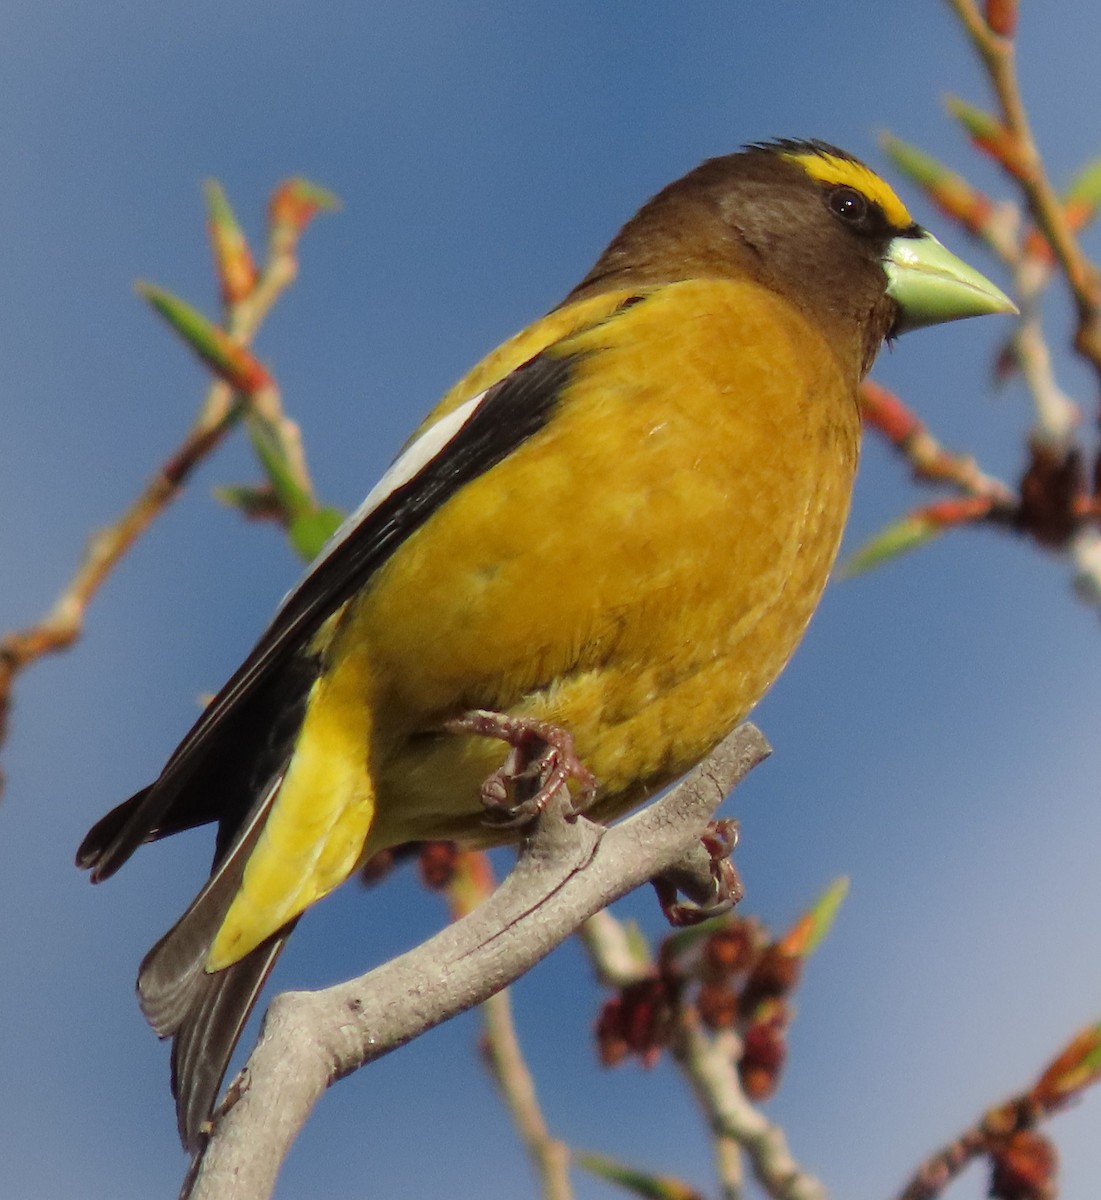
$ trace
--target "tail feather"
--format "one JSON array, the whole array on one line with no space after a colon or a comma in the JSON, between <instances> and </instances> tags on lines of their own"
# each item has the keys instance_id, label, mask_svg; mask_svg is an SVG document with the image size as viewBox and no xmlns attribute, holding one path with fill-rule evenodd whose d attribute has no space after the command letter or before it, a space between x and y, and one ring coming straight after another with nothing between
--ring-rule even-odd
<instances>
[{"instance_id":1,"label":"tail feather","mask_svg":"<svg viewBox=\"0 0 1101 1200\"><path fill-rule=\"evenodd\" d=\"M191 986L188 1009L174 1030L171 1061L173 1094L175 1098L179 1133L185 1149L192 1154L201 1148L213 1109L230 1060L248 1016L293 927L292 922L252 951L237 963L213 975L201 973Z\"/></svg>"},{"instance_id":2,"label":"tail feather","mask_svg":"<svg viewBox=\"0 0 1101 1200\"><path fill-rule=\"evenodd\" d=\"M113 874L118 864L106 865L105 849L116 841L122 831L129 823L152 788L146 787L111 810L92 826L81 843L76 855L76 864L79 868L92 871L92 882L99 882Z\"/></svg>"},{"instance_id":3,"label":"tail feather","mask_svg":"<svg viewBox=\"0 0 1101 1200\"><path fill-rule=\"evenodd\" d=\"M182 1141L192 1152L199 1147L224 1074L247 1017L295 922L287 923L239 961L213 974L206 971L210 948L241 885L244 870L280 788L321 664L320 655L303 642L287 642L283 633L262 643L202 714L153 783L108 813L85 835L76 859L96 883L111 876L140 845L206 823L218 824L212 875L181 918L145 957L138 976L138 999L147 1018L161 1038L173 1038L172 1083Z\"/></svg>"},{"instance_id":4,"label":"tail feather","mask_svg":"<svg viewBox=\"0 0 1101 1200\"><path fill-rule=\"evenodd\" d=\"M240 886L245 867L284 778L281 771L271 781L209 879L182 917L147 954L139 971L137 987L142 1012L159 1036L173 1038L172 1086L181 1138L189 1151L197 1150L237 1041L260 990L295 923L291 922L234 965L212 974L205 970L209 949Z\"/></svg>"},{"instance_id":5,"label":"tail feather","mask_svg":"<svg viewBox=\"0 0 1101 1200\"><path fill-rule=\"evenodd\" d=\"M225 794L221 790L210 788L211 800L208 806L193 804L188 808L164 813L157 824L147 825L142 819L147 800L157 787L155 783L142 789L111 810L89 830L78 849L75 860L78 867L90 871L91 882L100 883L114 875L136 847L209 823L218 822L233 829L234 812L225 804ZM235 793L248 797L246 787L238 787ZM125 845L126 851L121 853L117 847Z\"/></svg>"},{"instance_id":6,"label":"tail feather","mask_svg":"<svg viewBox=\"0 0 1101 1200\"><path fill-rule=\"evenodd\" d=\"M281 770L293 746L312 687L320 669L318 656L304 652L255 682L228 707L217 700L208 706L169 760L158 779L109 812L94 825L82 842L76 856L77 866L89 870L93 884L109 878L142 845L206 823L217 823L216 862L226 854L253 811L256 794L274 772ZM233 692L233 680L222 692Z\"/></svg>"}]
</instances>

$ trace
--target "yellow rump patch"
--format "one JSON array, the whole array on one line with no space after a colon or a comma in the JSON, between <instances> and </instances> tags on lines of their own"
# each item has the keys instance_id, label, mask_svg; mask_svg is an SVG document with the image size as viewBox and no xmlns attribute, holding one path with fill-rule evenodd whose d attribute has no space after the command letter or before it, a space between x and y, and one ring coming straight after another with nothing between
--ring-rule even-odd
<instances>
[{"instance_id":1,"label":"yellow rump patch","mask_svg":"<svg viewBox=\"0 0 1101 1200\"><path fill-rule=\"evenodd\" d=\"M845 185L855 188L880 207L890 224L901 231L912 224L913 220L905 206L890 186L880 177L860 162L823 152L810 151L801 153L785 153L781 156L797 164L816 180L829 185Z\"/></svg>"}]
</instances>

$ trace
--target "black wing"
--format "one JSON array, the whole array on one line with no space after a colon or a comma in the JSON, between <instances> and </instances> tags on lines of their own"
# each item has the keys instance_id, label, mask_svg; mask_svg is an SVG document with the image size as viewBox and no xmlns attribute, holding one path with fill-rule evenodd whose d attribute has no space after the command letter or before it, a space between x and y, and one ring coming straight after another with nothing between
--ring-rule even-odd
<instances>
[{"instance_id":1,"label":"black wing","mask_svg":"<svg viewBox=\"0 0 1101 1200\"><path fill-rule=\"evenodd\" d=\"M76 862L97 882L113 874L143 842L209 821L220 820L219 850L227 847L286 748L286 738L272 738L271 725L291 726L292 736L319 665L308 656L309 643L324 622L366 583L402 543L459 489L497 464L547 424L578 358L544 351L473 401L468 414L456 409L454 433L423 463L423 442L450 419L446 416L409 447L389 473L401 481L376 501L369 500L338 532L300 584L287 597L255 648L207 707L171 757L157 780L97 823L80 846ZM198 786L220 776L239 759L238 774L255 779L234 789L239 799L228 799L226 786ZM258 771L255 758L259 752L266 760Z\"/></svg>"}]
</instances>

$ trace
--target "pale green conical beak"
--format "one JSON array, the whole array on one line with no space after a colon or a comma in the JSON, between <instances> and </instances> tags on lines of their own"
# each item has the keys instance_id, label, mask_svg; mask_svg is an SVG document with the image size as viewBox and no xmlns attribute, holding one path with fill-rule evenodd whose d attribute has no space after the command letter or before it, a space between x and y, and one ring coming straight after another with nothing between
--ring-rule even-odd
<instances>
[{"instance_id":1,"label":"pale green conical beak","mask_svg":"<svg viewBox=\"0 0 1101 1200\"><path fill-rule=\"evenodd\" d=\"M994 313L1017 313L1017 307L999 288L948 250L932 234L924 233L918 237L898 236L891 241L883 263L888 279L887 293L899 304L900 313L892 334L963 318Z\"/></svg>"}]
</instances>

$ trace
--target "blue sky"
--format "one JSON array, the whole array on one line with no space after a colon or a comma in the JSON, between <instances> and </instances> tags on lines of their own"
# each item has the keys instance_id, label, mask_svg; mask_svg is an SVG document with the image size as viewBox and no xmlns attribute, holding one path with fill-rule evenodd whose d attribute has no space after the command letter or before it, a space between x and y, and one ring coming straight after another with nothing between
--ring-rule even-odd
<instances>
[{"instance_id":1,"label":"blue sky","mask_svg":"<svg viewBox=\"0 0 1101 1200\"><path fill-rule=\"evenodd\" d=\"M804 3L385 3L81 4L9 4L0 23L0 228L0 366L5 437L0 442L0 628L30 622L48 605L92 529L118 512L183 433L205 379L132 293L135 278L154 280L215 312L202 220L200 181L217 176L255 235L272 184L300 172L340 193L345 209L310 230L301 275L257 342L301 428L321 495L331 504L354 506L437 395L485 350L556 302L640 201L703 157L772 135L824 136L884 168L874 137L885 126L996 186L940 112L943 91L985 99L968 52L942 4ZM914 1163L996 1100L1025 1084L1070 1033L1101 1014L1098 618L1071 598L1063 564L1010 538L962 533L865 579L832 586L795 662L757 713L777 752L728 806L742 819L746 909L781 927L836 874L852 875L852 892L800 995L789 1070L770 1114L784 1123L797 1156L840 1196L890 1196ZM143 1024L130 990L137 963L204 878L210 843L202 833L145 852L109 885L92 891L70 860L89 822L152 776L194 716L196 697L217 687L250 645L299 568L274 531L246 526L210 501L211 486L253 476L246 451L234 444L219 454L102 591L78 649L32 670L19 683L0 811L0 1089L0 1157L9 1194L87 1198L174 1194L183 1167L167 1092L167 1054ZM441 1194L459 1185L487 1198L534 1194L522 1157L472 1052L478 1026L468 1016L340 1085L323 1100L281 1178L280 1197ZM685 1089L667 1070L599 1072L588 1032L598 1001L577 948L567 945L516 988L517 1016L553 1129L573 1143L710 1183L708 1147ZM988 470L1014 478L1030 413L1020 388L992 393L988 364L1006 325L991 319L906 336L874 373L905 396L949 445L974 451ZM1021 70L1048 162L1059 181L1095 154L1097 18L1082 0L1022 26ZM440 905L404 880L367 895L349 888L303 922L276 982L309 986L348 976L428 934L440 921ZM865 452L850 529L852 545L919 498L898 465L874 443ZM1101 1165L1097 1099L1057 1121L1068 1194L1086 1194ZM1063 352L1066 305L1053 296L1049 320L1062 384L1091 407L1089 375ZM915 213L983 268L998 271L910 194ZM622 906L658 935L662 923L648 894ZM581 1197L611 1194L579 1179ZM983 1194L975 1176L956 1195Z\"/></svg>"}]
</instances>

